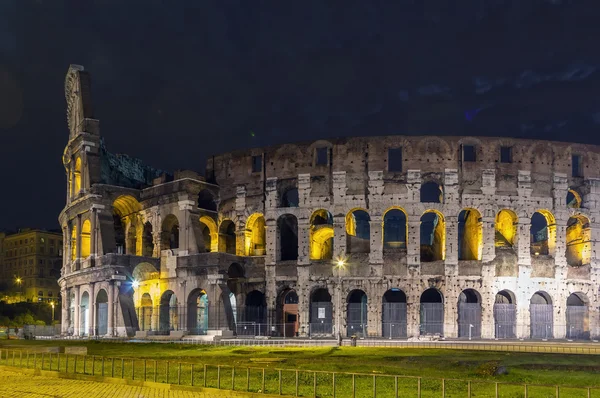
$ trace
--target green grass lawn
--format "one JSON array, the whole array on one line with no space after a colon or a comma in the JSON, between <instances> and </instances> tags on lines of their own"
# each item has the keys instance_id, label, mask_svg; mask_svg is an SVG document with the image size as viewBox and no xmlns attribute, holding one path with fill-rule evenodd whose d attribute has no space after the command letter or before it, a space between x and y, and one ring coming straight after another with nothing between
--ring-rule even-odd
<instances>
[{"instance_id":1,"label":"green grass lawn","mask_svg":"<svg viewBox=\"0 0 600 398\"><path fill-rule=\"evenodd\" d=\"M331 396L332 372L353 372L366 374L355 379L358 396L373 396L372 375L398 375L422 377L423 396L440 396L433 393L441 388L440 378L472 380L472 396L493 396L494 381L506 383L558 385L567 386L600 386L600 356L582 355L516 353L481 351L426 349L346 347L323 348L222 347L174 344L144 343L65 342L12 340L0 342L0 349L10 349L15 346L31 346L84 345L88 347L88 355L103 357L131 358L136 360L135 370L136 378L143 378L143 360L147 359L146 377L151 381L154 376L154 360L158 361L157 378L164 381L167 374L166 361L170 361L169 382L174 383L173 377L179 377L182 384L191 384L191 363L200 374L204 364L236 366L236 374L232 375L230 367L221 369L220 374L223 388L230 388L233 376L237 388L246 388L247 380L246 368L267 368L265 389L275 393L278 388L278 369L285 369L282 373L284 393L295 393L288 388L295 385L295 369L299 370L300 395L311 395L314 387L314 375L310 371L322 371L331 372L316 375L320 396ZM466 384L446 380L447 396L466 396ZM412 396L416 388L417 379L399 379L400 396ZM351 376L337 374L336 381L338 396L346 396L351 384ZM378 396L393 396L381 392L394 390L394 378L378 378ZM251 370L250 389L256 391L262 389L262 370ZM524 395L520 386L501 386L501 396L519 397ZM529 397L555 396L555 389L532 388L529 393ZM583 391L579 392L564 390L560 397L588 397ZM491 374L498 365L508 368L508 374L496 376ZM210 365L207 376L211 381L217 380L217 368ZM124 373L131 373L130 360L123 362ZM592 392L592 397L600 397L600 389ZM120 375L121 364L118 359L116 373ZM183 363L181 373L177 376L179 362ZM83 370L83 364L79 363L77 368ZM101 369L98 362L96 369Z\"/></svg>"}]
</instances>

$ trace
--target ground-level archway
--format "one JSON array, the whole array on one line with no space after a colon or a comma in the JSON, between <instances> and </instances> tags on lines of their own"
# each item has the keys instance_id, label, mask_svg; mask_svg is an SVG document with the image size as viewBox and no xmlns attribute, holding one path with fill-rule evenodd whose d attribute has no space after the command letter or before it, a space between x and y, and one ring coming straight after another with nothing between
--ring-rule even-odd
<instances>
[{"instance_id":1,"label":"ground-level archway","mask_svg":"<svg viewBox=\"0 0 600 398\"><path fill-rule=\"evenodd\" d=\"M176 296L173 291L167 290L162 294L160 302L159 313L159 331L164 334L168 334L172 330L179 330L180 328L179 322L178 305L178 301Z\"/></svg>"},{"instance_id":2,"label":"ground-level archway","mask_svg":"<svg viewBox=\"0 0 600 398\"><path fill-rule=\"evenodd\" d=\"M466 289L461 292L458 301L458 338L481 338L481 333L482 310L481 303L481 296L475 289Z\"/></svg>"},{"instance_id":3,"label":"ground-level archway","mask_svg":"<svg viewBox=\"0 0 600 398\"><path fill-rule=\"evenodd\" d=\"M208 297L203 289L194 289L189 293L187 304L187 327L189 335L205 335L208 328L208 322L209 318L208 314L209 310L209 306Z\"/></svg>"},{"instance_id":4,"label":"ground-level archway","mask_svg":"<svg viewBox=\"0 0 600 398\"><path fill-rule=\"evenodd\" d=\"M143 293L141 300L141 305L138 310L138 317L140 329L142 331L148 331L152 330L152 325L153 307L152 309L153 304L152 299L149 293Z\"/></svg>"},{"instance_id":5,"label":"ground-level archway","mask_svg":"<svg viewBox=\"0 0 600 398\"><path fill-rule=\"evenodd\" d=\"M496 294L494 306L494 314L495 338L500 339L508 339L516 337L516 305L514 293L507 290L502 290Z\"/></svg>"},{"instance_id":6,"label":"ground-level archway","mask_svg":"<svg viewBox=\"0 0 600 398\"><path fill-rule=\"evenodd\" d=\"M532 297L530 301L530 335L532 339L547 339L553 337L553 307L551 298L548 293L541 291L537 291Z\"/></svg>"},{"instance_id":7,"label":"ground-level archway","mask_svg":"<svg viewBox=\"0 0 600 398\"><path fill-rule=\"evenodd\" d=\"M236 335L257 336L264 336L268 334L267 325L267 321L266 300L265 296L261 291L253 290L246 295L243 313L239 315L243 318L236 324Z\"/></svg>"},{"instance_id":8,"label":"ground-level archway","mask_svg":"<svg viewBox=\"0 0 600 398\"><path fill-rule=\"evenodd\" d=\"M89 335L90 321L89 317L90 301L89 295L87 291L82 294L81 298L80 307L80 326L79 324L80 335L85 335L85 336Z\"/></svg>"},{"instance_id":9,"label":"ground-level archway","mask_svg":"<svg viewBox=\"0 0 600 398\"><path fill-rule=\"evenodd\" d=\"M311 294L310 317L310 336L321 335L331 335L333 332L332 298L329 292L326 288L318 288Z\"/></svg>"},{"instance_id":10,"label":"ground-level archway","mask_svg":"<svg viewBox=\"0 0 600 398\"><path fill-rule=\"evenodd\" d=\"M444 311L443 297L440 291L435 288L429 288L422 293L420 300L420 335L432 335L434 334L443 335Z\"/></svg>"},{"instance_id":11,"label":"ground-level archway","mask_svg":"<svg viewBox=\"0 0 600 398\"><path fill-rule=\"evenodd\" d=\"M102 336L108 334L108 297L106 292L104 289L100 289L96 297L96 334Z\"/></svg>"},{"instance_id":12,"label":"ground-level archway","mask_svg":"<svg viewBox=\"0 0 600 398\"><path fill-rule=\"evenodd\" d=\"M359 289L351 291L347 300L347 336L350 337L354 335L361 337L365 337L367 333L368 312L367 305L367 296L365 292Z\"/></svg>"},{"instance_id":13,"label":"ground-level archway","mask_svg":"<svg viewBox=\"0 0 600 398\"><path fill-rule=\"evenodd\" d=\"M385 293L383 297L382 310L382 333L383 337L394 338L407 338L407 302L405 293L401 290L396 288L392 288Z\"/></svg>"},{"instance_id":14,"label":"ground-level archway","mask_svg":"<svg viewBox=\"0 0 600 398\"><path fill-rule=\"evenodd\" d=\"M299 299L297 293L293 290L286 290L282 295L282 317L281 321L283 326L282 331L283 337L292 337L296 336L299 328L298 303Z\"/></svg>"},{"instance_id":15,"label":"ground-level archway","mask_svg":"<svg viewBox=\"0 0 600 398\"><path fill-rule=\"evenodd\" d=\"M589 312L587 296L583 293L572 293L567 300L567 311L566 313L567 325L566 335L568 339L575 339L586 340L590 338Z\"/></svg>"}]
</instances>

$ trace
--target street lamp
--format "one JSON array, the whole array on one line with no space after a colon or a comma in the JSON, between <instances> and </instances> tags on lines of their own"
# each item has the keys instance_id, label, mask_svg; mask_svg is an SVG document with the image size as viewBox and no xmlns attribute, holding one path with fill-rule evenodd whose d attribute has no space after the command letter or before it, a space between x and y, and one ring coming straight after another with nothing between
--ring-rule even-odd
<instances>
[{"instance_id":1,"label":"street lamp","mask_svg":"<svg viewBox=\"0 0 600 398\"><path fill-rule=\"evenodd\" d=\"M19 286L19 298L22 299L22 279L19 277L17 277L16 280L16 282Z\"/></svg>"},{"instance_id":2,"label":"street lamp","mask_svg":"<svg viewBox=\"0 0 600 398\"><path fill-rule=\"evenodd\" d=\"M139 286L139 282L137 280L133 280L131 284L134 289L137 289Z\"/></svg>"},{"instance_id":3,"label":"street lamp","mask_svg":"<svg viewBox=\"0 0 600 398\"><path fill-rule=\"evenodd\" d=\"M341 281L341 270L345 269L346 261L344 257L337 257L335 268L337 269L338 279L337 307L336 328L338 336L338 345L342 346L341 345L341 338L342 340L341 331L341 296L342 292Z\"/></svg>"},{"instance_id":4,"label":"street lamp","mask_svg":"<svg viewBox=\"0 0 600 398\"><path fill-rule=\"evenodd\" d=\"M52 314L52 320L51 318L52 322L51 323L53 324L55 316L55 305L54 301L51 302Z\"/></svg>"}]
</instances>

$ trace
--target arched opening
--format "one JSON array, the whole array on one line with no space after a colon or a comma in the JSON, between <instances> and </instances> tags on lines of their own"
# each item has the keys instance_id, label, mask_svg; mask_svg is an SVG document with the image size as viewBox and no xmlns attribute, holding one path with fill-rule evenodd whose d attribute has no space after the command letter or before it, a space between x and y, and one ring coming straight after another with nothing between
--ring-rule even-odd
<instances>
[{"instance_id":1,"label":"arched opening","mask_svg":"<svg viewBox=\"0 0 600 398\"><path fill-rule=\"evenodd\" d=\"M359 209L349 211L346 217L347 253L370 253L370 216L365 210Z\"/></svg>"},{"instance_id":2,"label":"arched opening","mask_svg":"<svg viewBox=\"0 0 600 398\"><path fill-rule=\"evenodd\" d=\"M516 214L512 210L503 209L496 214L495 225L495 247L506 248L512 248L514 247L517 235L517 231L518 219Z\"/></svg>"},{"instance_id":3,"label":"arched opening","mask_svg":"<svg viewBox=\"0 0 600 398\"><path fill-rule=\"evenodd\" d=\"M198 207L201 209L211 211L217 211L217 206L215 202L214 198L212 194L209 190L205 189L199 192L198 197Z\"/></svg>"},{"instance_id":4,"label":"arched opening","mask_svg":"<svg viewBox=\"0 0 600 398\"><path fill-rule=\"evenodd\" d=\"M443 335L444 311L443 297L440 291L434 288L429 288L422 293L420 300L420 335Z\"/></svg>"},{"instance_id":5,"label":"arched opening","mask_svg":"<svg viewBox=\"0 0 600 398\"><path fill-rule=\"evenodd\" d=\"M199 220L203 239L204 246L205 252L219 252L219 238L217 226L216 222L212 218L208 216L201 216Z\"/></svg>"},{"instance_id":6,"label":"arched opening","mask_svg":"<svg viewBox=\"0 0 600 398\"><path fill-rule=\"evenodd\" d=\"M311 303L310 308L310 336L331 335L333 331L333 327L332 300L329 291L325 288L319 288L314 290L310 298Z\"/></svg>"},{"instance_id":7,"label":"arched opening","mask_svg":"<svg viewBox=\"0 0 600 398\"><path fill-rule=\"evenodd\" d=\"M568 209L569 208L580 208L582 203L582 199L580 194L576 191L572 189L569 189L567 195L566 201Z\"/></svg>"},{"instance_id":8,"label":"arched opening","mask_svg":"<svg viewBox=\"0 0 600 398\"><path fill-rule=\"evenodd\" d=\"M160 300L159 315L159 330L161 334L166 334L168 335L171 330L180 330L179 324L178 303L177 298L173 291L167 290L162 295Z\"/></svg>"},{"instance_id":9,"label":"arched opening","mask_svg":"<svg viewBox=\"0 0 600 398\"><path fill-rule=\"evenodd\" d=\"M475 289L466 289L461 292L458 301L458 338L467 338L481 338L481 323L482 319L481 296Z\"/></svg>"},{"instance_id":10,"label":"arched opening","mask_svg":"<svg viewBox=\"0 0 600 398\"><path fill-rule=\"evenodd\" d=\"M298 207L299 205L299 196L298 189L294 187L286 190L281 196L280 207Z\"/></svg>"},{"instance_id":11,"label":"arched opening","mask_svg":"<svg viewBox=\"0 0 600 398\"><path fill-rule=\"evenodd\" d=\"M392 208L384 213L383 226L383 248L384 252L388 251L392 252L396 250L401 250L406 249L406 244L408 232L408 227L406 214L402 209Z\"/></svg>"},{"instance_id":12,"label":"arched opening","mask_svg":"<svg viewBox=\"0 0 600 398\"><path fill-rule=\"evenodd\" d=\"M283 337L293 337L297 334L299 325L298 312L298 297L297 293L293 290L288 290L283 293L282 302L283 317L282 322L284 326L283 331Z\"/></svg>"},{"instance_id":13,"label":"arched opening","mask_svg":"<svg viewBox=\"0 0 600 398\"><path fill-rule=\"evenodd\" d=\"M244 313L244 322L240 322L236 324L236 329L237 335L262 336L268 335L266 309L266 300L264 294L257 290L253 290L246 295Z\"/></svg>"},{"instance_id":14,"label":"arched opening","mask_svg":"<svg viewBox=\"0 0 600 398\"><path fill-rule=\"evenodd\" d=\"M96 328L97 326L96 334L100 336L108 335L108 297L107 292L103 289L99 289L96 299Z\"/></svg>"},{"instance_id":15,"label":"arched opening","mask_svg":"<svg viewBox=\"0 0 600 398\"><path fill-rule=\"evenodd\" d=\"M548 293L541 291L537 291L532 297L530 301L530 336L534 339L547 339L553 337L553 307L551 298Z\"/></svg>"},{"instance_id":16,"label":"arched opening","mask_svg":"<svg viewBox=\"0 0 600 398\"><path fill-rule=\"evenodd\" d=\"M89 220L85 220L82 225L81 236L81 257L85 259L90 256L91 252L91 224Z\"/></svg>"},{"instance_id":17,"label":"arched opening","mask_svg":"<svg viewBox=\"0 0 600 398\"><path fill-rule=\"evenodd\" d=\"M220 225L219 232L219 251L223 253L236 254L236 228L234 223L230 220L223 220Z\"/></svg>"},{"instance_id":18,"label":"arched opening","mask_svg":"<svg viewBox=\"0 0 600 398\"><path fill-rule=\"evenodd\" d=\"M162 224L161 233L161 250L173 250L179 248L179 223L177 217L172 214L168 214L164 219Z\"/></svg>"},{"instance_id":19,"label":"arched opening","mask_svg":"<svg viewBox=\"0 0 600 398\"><path fill-rule=\"evenodd\" d=\"M142 238L142 255L148 257L152 257L154 253L154 245L152 233L152 226L150 222L145 222L144 226Z\"/></svg>"},{"instance_id":20,"label":"arched opening","mask_svg":"<svg viewBox=\"0 0 600 398\"><path fill-rule=\"evenodd\" d=\"M75 295L74 290L72 287L69 291L69 327L68 331L69 335L78 335L78 325L75 324Z\"/></svg>"},{"instance_id":21,"label":"arched opening","mask_svg":"<svg viewBox=\"0 0 600 398\"><path fill-rule=\"evenodd\" d=\"M75 261L77 257L77 239L78 239L77 235L78 235L77 227L74 223L72 227L71 240L71 261Z\"/></svg>"},{"instance_id":22,"label":"arched opening","mask_svg":"<svg viewBox=\"0 0 600 398\"><path fill-rule=\"evenodd\" d=\"M464 209L459 213L458 220L458 256L459 260L467 261L472 260L481 260L483 244L483 234L481 213L474 209Z\"/></svg>"},{"instance_id":23,"label":"arched opening","mask_svg":"<svg viewBox=\"0 0 600 398\"><path fill-rule=\"evenodd\" d=\"M554 216L548 210L540 210L535 212L531 218L530 236L531 246L531 254L535 256L542 255L553 255L555 246L556 228Z\"/></svg>"},{"instance_id":24,"label":"arched opening","mask_svg":"<svg viewBox=\"0 0 600 398\"><path fill-rule=\"evenodd\" d=\"M294 215L286 214L279 217L277 224L279 240L279 258L281 261L298 260L298 224L297 219Z\"/></svg>"},{"instance_id":25,"label":"arched opening","mask_svg":"<svg viewBox=\"0 0 600 398\"><path fill-rule=\"evenodd\" d=\"M588 304L589 302L587 297L584 293L578 292L570 295L567 300L567 313L566 311L567 327L566 334L568 339L583 339L587 340L590 339L589 310Z\"/></svg>"},{"instance_id":26,"label":"arched opening","mask_svg":"<svg viewBox=\"0 0 600 398\"><path fill-rule=\"evenodd\" d=\"M514 293L507 290L502 290L496 294L494 306L495 337L499 339L508 339L516 337L516 302Z\"/></svg>"},{"instance_id":27,"label":"arched opening","mask_svg":"<svg viewBox=\"0 0 600 398\"><path fill-rule=\"evenodd\" d=\"M429 181L421 185L420 192L420 202L425 203L443 203L443 190L441 185L433 181Z\"/></svg>"},{"instance_id":28,"label":"arched opening","mask_svg":"<svg viewBox=\"0 0 600 398\"><path fill-rule=\"evenodd\" d=\"M145 331L152 331L153 304L152 299L149 293L144 293L141 298L141 305L138 311L138 317L140 326L140 330Z\"/></svg>"},{"instance_id":29,"label":"arched opening","mask_svg":"<svg viewBox=\"0 0 600 398\"><path fill-rule=\"evenodd\" d=\"M147 281L154 279L158 279L159 273L157 269L150 263L146 262L142 262L137 265L133 270L132 275L132 279L137 282Z\"/></svg>"},{"instance_id":30,"label":"arched opening","mask_svg":"<svg viewBox=\"0 0 600 398\"><path fill-rule=\"evenodd\" d=\"M347 338L355 335L358 337L367 337L368 308L367 307L367 294L363 291L358 289L350 292L347 301Z\"/></svg>"},{"instance_id":31,"label":"arched opening","mask_svg":"<svg viewBox=\"0 0 600 398\"><path fill-rule=\"evenodd\" d=\"M73 174L74 182L73 187L74 191L72 192L72 196L77 196L81 190L82 186L81 180L82 164L81 158L78 157L75 162L75 164Z\"/></svg>"},{"instance_id":32,"label":"arched opening","mask_svg":"<svg viewBox=\"0 0 600 398\"><path fill-rule=\"evenodd\" d=\"M333 218L329 211L321 209L313 213L310 220L310 260L331 260L333 257L333 241L334 237Z\"/></svg>"},{"instance_id":33,"label":"arched opening","mask_svg":"<svg viewBox=\"0 0 600 398\"><path fill-rule=\"evenodd\" d=\"M245 251L247 256L263 256L266 252L266 238L265 219L263 215L259 213L253 213L248 219L246 223L245 240Z\"/></svg>"},{"instance_id":34,"label":"arched opening","mask_svg":"<svg viewBox=\"0 0 600 398\"><path fill-rule=\"evenodd\" d=\"M420 262L427 262L445 260L445 223L443 215L439 212L435 210L428 210L421 216L420 223Z\"/></svg>"},{"instance_id":35,"label":"arched opening","mask_svg":"<svg viewBox=\"0 0 600 398\"><path fill-rule=\"evenodd\" d=\"M587 217L580 215L569 217L566 230L566 257L568 265L577 267L590 264L591 260L591 230L589 221Z\"/></svg>"},{"instance_id":36,"label":"arched opening","mask_svg":"<svg viewBox=\"0 0 600 398\"><path fill-rule=\"evenodd\" d=\"M85 336L89 335L90 327L90 313L89 315L90 303L89 294L87 291L82 294L81 298L80 307L80 321L79 330L80 330L79 334Z\"/></svg>"},{"instance_id":37,"label":"arched opening","mask_svg":"<svg viewBox=\"0 0 600 398\"><path fill-rule=\"evenodd\" d=\"M407 302L405 293L401 290L393 287L384 294L382 302L382 333L383 337L392 338L407 338Z\"/></svg>"},{"instance_id":38,"label":"arched opening","mask_svg":"<svg viewBox=\"0 0 600 398\"><path fill-rule=\"evenodd\" d=\"M136 223L131 219L127 232L126 249L126 253L130 255L137 255L137 235L138 235Z\"/></svg>"},{"instance_id":39,"label":"arched opening","mask_svg":"<svg viewBox=\"0 0 600 398\"><path fill-rule=\"evenodd\" d=\"M116 252L120 254L126 253L131 254L137 254L137 240L136 227L133 231L133 236L125 236L125 226L129 224L131 226L136 224L136 216L142 209L141 205L132 195L121 195L113 203L113 223L115 238Z\"/></svg>"},{"instance_id":40,"label":"arched opening","mask_svg":"<svg viewBox=\"0 0 600 398\"><path fill-rule=\"evenodd\" d=\"M188 333L191 335L204 335L208 329L208 306L209 308L208 297L205 291L197 288L191 291L188 297L187 314Z\"/></svg>"}]
</instances>

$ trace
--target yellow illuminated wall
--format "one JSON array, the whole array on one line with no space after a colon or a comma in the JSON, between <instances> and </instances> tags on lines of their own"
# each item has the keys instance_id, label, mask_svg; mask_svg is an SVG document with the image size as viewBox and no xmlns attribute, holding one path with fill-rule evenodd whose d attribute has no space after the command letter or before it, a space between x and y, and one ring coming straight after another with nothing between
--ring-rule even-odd
<instances>
[{"instance_id":1,"label":"yellow illuminated wall","mask_svg":"<svg viewBox=\"0 0 600 398\"><path fill-rule=\"evenodd\" d=\"M85 220L82 225L81 238L81 258L86 258L90 256L91 252L91 225L89 220Z\"/></svg>"},{"instance_id":2,"label":"yellow illuminated wall","mask_svg":"<svg viewBox=\"0 0 600 398\"><path fill-rule=\"evenodd\" d=\"M81 188L81 158L77 158L75 163L74 176L75 181L74 186L74 191L72 194L73 196L78 194L80 192Z\"/></svg>"},{"instance_id":3,"label":"yellow illuminated wall","mask_svg":"<svg viewBox=\"0 0 600 398\"><path fill-rule=\"evenodd\" d=\"M496 247L510 246L510 247L514 246L516 234L517 234L517 217L515 213L509 210L502 210L496 215L495 226L496 235L495 244Z\"/></svg>"},{"instance_id":4,"label":"yellow illuminated wall","mask_svg":"<svg viewBox=\"0 0 600 398\"><path fill-rule=\"evenodd\" d=\"M266 241L265 220L262 214L258 213L254 213L247 219L245 234L245 254L251 256L260 256L265 255L266 245Z\"/></svg>"},{"instance_id":5,"label":"yellow illuminated wall","mask_svg":"<svg viewBox=\"0 0 600 398\"><path fill-rule=\"evenodd\" d=\"M446 248L445 244L446 242L446 236L445 221L443 215L439 211L435 210L428 210L423 214L432 213L437 214L437 222L434 228L433 235L434 235L433 242L431 247L433 254L433 261L445 260Z\"/></svg>"},{"instance_id":6,"label":"yellow illuminated wall","mask_svg":"<svg viewBox=\"0 0 600 398\"><path fill-rule=\"evenodd\" d=\"M203 230L205 246L205 250L212 252L218 252L218 235L217 226L214 220L207 216L201 216L200 221L203 227L206 231Z\"/></svg>"},{"instance_id":7,"label":"yellow illuminated wall","mask_svg":"<svg viewBox=\"0 0 600 398\"><path fill-rule=\"evenodd\" d=\"M462 260L481 260L483 241L483 236L481 216L477 210L473 209L464 209L465 216L461 251L462 255Z\"/></svg>"},{"instance_id":8,"label":"yellow illuminated wall","mask_svg":"<svg viewBox=\"0 0 600 398\"><path fill-rule=\"evenodd\" d=\"M566 253L567 263L572 266L579 266L589 264L591 261L591 243L590 245L591 231L589 225L589 220L583 216L579 215L570 218L567 225L566 234Z\"/></svg>"},{"instance_id":9,"label":"yellow illuminated wall","mask_svg":"<svg viewBox=\"0 0 600 398\"><path fill-rule=\"evenodd\" d=\"M329 260L333 258L333 242L334 232L332 216L328 211L321 209L314 212L311 217L310 236L310 259L315 260ZM351 228L355 233L356 228L353 215L348 219L352 225Z\"/></svg>"},{"instance_id":10,"label":"yellow illuminated wall","mask_svg":"<svg viewBox=\"0 0 600 398\"><path fill-rule=\"evenodd\" d=\"M71 259L74 260L76 259L77 251L77 234L78 236L77 229L77 228L74 224L72 228L71 241Z\"/></svg>"}]
</instances>

